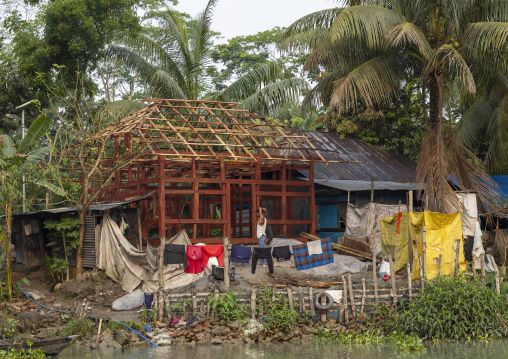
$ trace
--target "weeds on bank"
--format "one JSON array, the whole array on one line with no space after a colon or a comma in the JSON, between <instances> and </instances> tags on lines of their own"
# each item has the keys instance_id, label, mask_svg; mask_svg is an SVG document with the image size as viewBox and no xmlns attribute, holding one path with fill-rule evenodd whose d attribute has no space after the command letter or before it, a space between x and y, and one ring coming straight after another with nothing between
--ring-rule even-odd
<instances>
[{"instance_id":1,"label":"weeds on bank","mask_svg":"<svg viewBox=\"0 0 508 359\"><path fill-rule=\"evenodd\" d=\"M241 305L238 305L236 295L231 292L225 294L220 296L218 301L214 301L214 297L211 295L208 303L212 308L212 315L217 315L220 321L224 323L229 323L236 320L242 320L246 318L248 314L247 307L245 304Z\"/></svg>"},{"instance_id":2,"label":"weeds on bank","mask_svg":"<svg viewBox=\"0 0 508 359\"><path fill-rule=\"evenodd\" d=\"M83 339L90 339L95 332L95 325L93 321L87 318L83 318L81 319L71 319L63 329L58 332L59 335L62 336L78 335Z\"/></svg>"},{"instance_id":3,"label":"weeds on bank","mask_svg":"<svg viewBox=\"0 0 508 359\"><path fill-rule=\"evenodd\" d=\"M13 348L9 348L8 350L0 350L0 359L4 359L33 358L45 358L46 356L44 351L40 349L32 349L33 342L27 339L27 344L29 347L29 349L23 349L17 350Z\"/></svg>"},{"instance_id":4,"label":"weeds on bank","mask_svg":"<svg viewBox=\"0 0 508 359\"><path fill-rule=\"evenodd\" d=\"M263 313L263 327L265 331L270 332L279 332L277 331L287 332L295 329L300 318L299 312L294 309L297 303L295 299L290 306L289 299L282 296L283 295L274 296L273 290L267 286L264 289L261 295L256 299L256 314Z\"/></svg>"}]
</instances>

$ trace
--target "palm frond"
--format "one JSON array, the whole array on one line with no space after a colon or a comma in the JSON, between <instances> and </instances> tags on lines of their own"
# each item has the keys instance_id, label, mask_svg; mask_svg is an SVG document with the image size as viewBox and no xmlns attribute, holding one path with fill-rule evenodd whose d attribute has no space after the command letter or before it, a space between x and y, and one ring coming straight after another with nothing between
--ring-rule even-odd
<instances>
[{"instance_id":1,"label":"palm frond","mask_svg":"<svg viewBox=\"0 0 508 359\"><path fill-rule=\"evenodd\" d=\"M144 103L138 101L130 100L119 100L117 101L109 102L98 111L97 116L100 118L101 122L107 125L114 123L131 114L146 107Z\"/></svg>"},{"instance_id":2,"label":"palm frond","mask_svg":"<svg viewBox=\"0 0 508 359\"><path fill-rule=\"evenodd\" d=\"M433 55L433 51L422 30L417 26L409 22L403 22L393 25L389 30L385 37L389 44L394 47L400 47L411 46L417 50L419 55L425 60L429 61Z\"/></svg>"},{"instance_id":3,"label":"palm frond","mask_svg":"<svg viewBox=\"0 0 508 359\"><path fill-rule=\"evenodd\" d=\"M231 101L236 101L240 102L246 99L265 86L285 78L284 69L276 63L271 62L250 71L235 81L224 90L213 98L214 100L230 102Z\"/></svg>"},{"instance_id":4,"label":"palm frond","mask_svg":"<svg viewBox=\"0 0 508 359\"><path fill-rule=\"evenodd\" d=\"M490 103L485 98L481 98L463 114L456 128L458 138L466 145L472 145L478 138L482 131L484 131L490 121L493 114L493 109Z\"/></svg>"},{"instance_id":5,"label":"palm frond","mask_svg":"<svg viewBox=\"0 0 508 359\"><path fill-rule=\"evenodd\" d=\"M281 50L290 51L298 50L303 51L307 51L312 49L326 41L330 28L337 16L344 8L333 8L312 13L301 18L289 26L284 33L279 41L278 45Z\"/></svg>"},{"instance_id":6,"label":"palm frond","mask_svg":"<svg viewBox=\"0 0 508 359\"><path fill-rule=\"evenodd\" d=\"M474 95L476 92L476 87L474 78L468 65L460 53L450 44L444 44L436 51L430 60L425 70L425 75L428 75L434 72L441 70L444 63L448 68L451 73L458 78L467 90L469 94Z\"/></svg>"},{"instance_id":7,"label":"palm frond","mask_svg":"<svg viewBox=\"0 0 508 359\"><path fill-rule=\"evenodd\" d=\"M433 127L428 132L422 144L417 167L417 180L421 185L425 184L426 208L431 211L450 213L457 212L457 196L446 179L453 175L457 180L458 184L462 190L475 192L482 208L492 208L498 200L499 196L496 190L496 185L486 173L480 160L456 138L450 128L445 127L441 136L437 133L440 129Z\"/></svg>"},{"instance_id":8,"label":"palm frond","mask_svg":"<svg viewBox=\"0 0 508 359\"><path fill-rule=\"evenodd\" d=\"M508 8L506 0L482 0L476 7L474 12L471 17L473 23L474 22L479 21L483 22L487 21L500 22L508 22Z\"/></svg>"},{"instance_id":9,"label":"palm frond","mask_svg":"<svg viewBox=\"0 0 508 359\"><path fill-rule=\"evenodd\" d=\"M285 79L279 81L264 87L243 100L241 104L241 107L255 113L259 113L263 115L267 115L272 111L290 102L298 100L303 90L308 88L306 81L300 78L293 77Z\"/></svg>"},{"instance_id":10,"label":"palm frond","mask_svg":"<svg viewBox=\"0 0 508 359\"><path fill-rule=\"evenodd\" d=\"M333 93L334 83L339 79L345 75L341 71L334 71L326 74L308 93L303 100L302 105L302 109L308 109L314 106L318 107L322 105L329 106L331 97Z\"/></svg>"},{"instance_id":11,"label":"palm frond","mask_svg":"<svg viewBox=\"0 0 508 359\"><path fill-rule=\"evenodd\" d=\"M504 71L508 68L507 63L508 43L507 45L508 35L508 22L483 22L470 24L465 36L465 41L468 52L473 59L479 64L486 64L491 71Z\"/></svg>"},{"instance_id":12,"label":"palm frond","mask_svg":"<svg viewBox=\"0 0 508 359\"><path fill-rule=\"evenodd\" d=\"M378 51L386 48L385 34L390 27L397 23L404 21L404 18L399 14L391 10L382 7L366 5L345 8L337 17L330 30L329 40L332 42L350 38L356 38L363 42L369 49Z\"/></svg>"},{"instance_id":13,"label":"palm frond","mask_svg":"<svg viewBox=\"0 0 508 359\"><path fill-rule=\"evenodd\" d=\"M372 108L392 100L395 93L399 88L405 74L400 69L397 65L396 60L393 56L383 55L369 61L358 67L345 76L334 83L334 89L330 105L336 108L339 116L352 110L356 111L358 101L362 100L368 108Z\"/></svg>"},{"instance_id":14,"label":"palm frond","mask_svg":"<svg viewBox=\"0 0 508 359\"><path fill-rule=\"evenodd\" d=\"M156 70L152 75L148 83L150 87L150 91L154 96L162 98L173 99L182 99L189 98L187 94L184 93L177 82L168 74L162 70Z\"/></svg>"}]
</instances>

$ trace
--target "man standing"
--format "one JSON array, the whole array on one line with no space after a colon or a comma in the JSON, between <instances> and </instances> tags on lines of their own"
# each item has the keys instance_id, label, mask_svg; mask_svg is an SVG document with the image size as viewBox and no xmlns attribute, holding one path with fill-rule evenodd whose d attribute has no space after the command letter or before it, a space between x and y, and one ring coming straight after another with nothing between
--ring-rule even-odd
<instances>
[{"instance_id":1,"label":"man standing","mask_svg":"<svg viewBox=\"0 0 508 359\"><path fill-rule=\"evenodd\" d=\"M265 248L266 246L266 225L267 227L266 212L267 212L265 208L259 207L258 211L257 232L258 244L260 248ZM259 266L262 267L268 267L266 258L262 258L261 257Z\"/></svg>"}]
</instances>

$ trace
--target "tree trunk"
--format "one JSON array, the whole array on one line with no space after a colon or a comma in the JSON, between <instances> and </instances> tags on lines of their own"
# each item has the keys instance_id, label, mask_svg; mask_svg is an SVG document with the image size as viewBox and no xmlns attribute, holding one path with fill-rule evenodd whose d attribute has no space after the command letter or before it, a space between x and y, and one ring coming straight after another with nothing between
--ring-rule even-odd
<instances>
[{"instance_id":1,"label":"tree trunk","mask_svg":"<svg viewBox=\"0 0 508 359\"><path fill-rule=\"evenodd\" d=\"M11 301L12 295L12 288L11 265L11 247L10 242L11 244L12 228L12 203L7 201L6 208L6 229L5 248L6 270L6 292L8 301Z\"/></svg>"},{"instance_id":2,"label":"tree trunk","mask_svg":"<svg viewBox=\"0 0 508 359\"><path fill-rule=\"evenodd\" d=\"M85 229L85 221L86 209L84 206L82 209L78 211L79 215L79 218L81 223L79 231L79 244L77 249L76 262L76 275L77 279L81 279L83 266L82 253L84 239Z\"/></svg>"}]
</instances>

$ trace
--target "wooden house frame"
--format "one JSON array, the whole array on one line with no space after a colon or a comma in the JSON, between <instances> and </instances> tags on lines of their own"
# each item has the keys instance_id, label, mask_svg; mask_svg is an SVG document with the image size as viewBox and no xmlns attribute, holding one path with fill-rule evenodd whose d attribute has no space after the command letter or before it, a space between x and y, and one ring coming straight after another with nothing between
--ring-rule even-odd
<instances>
[{"instance_id":1,"label":"wooden house frame","mask_svg":"<svg viewBox=\"0 0 508 359\"><path fill-rule=\"evenodd\" d=\"M152 193L151 198L140 203L143 233L144 238L157 245L160 237L172 236L183 228L188 230L193 243L222 243L222 237L227 235L233 243L256 243L256 208L270 201L269 222L279 236L297 237L303 224L310 233L315 234L315 213L313 162L328 162L315 147L311 139L280 124L244 110L234 103L205 101L146 99L149 105L89 138L83 143L76 146L85 162L101 156L99 170L106 168L116 161L130 158L130 165L116 172L112 183L105 183L100 175L92 177L88 192L102 191L95 202L112 202ZM308 203L308 218L295 218L293 201L303 198L299 203ZM298 169L307 169L310 177L304 181L297 174Z\"/></svg>"}]
</instances>

